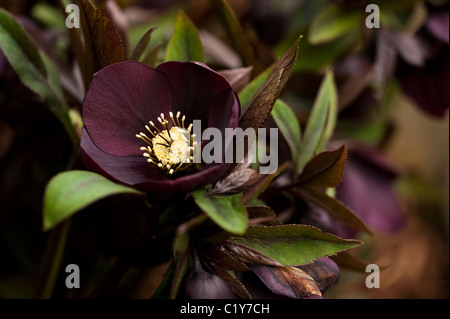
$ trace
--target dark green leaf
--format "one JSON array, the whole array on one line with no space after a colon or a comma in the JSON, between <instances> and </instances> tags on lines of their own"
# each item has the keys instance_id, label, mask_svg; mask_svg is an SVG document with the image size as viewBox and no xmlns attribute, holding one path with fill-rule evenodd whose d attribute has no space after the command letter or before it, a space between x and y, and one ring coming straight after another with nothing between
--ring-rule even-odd
<instances>
[{"instance_id":1,"label":"dark green leaf","mask_svg":"<svg viewBox=\"0 0 450 319\"><path fill-rule=\"evenodd\" d=\"M262 70L258 62L255 58L255 55L252 47L238 19L226 0L213 0L214 5L217 13L223 22L226 27L235 48L238 53L246 66L253 66L253 71L257 74Z\"/></svg>"},{"instance_id":2,"label":"dark green leaf","mask_svg":"<svg viewBox=\"0 0 450 319\"><path fill-rule=\"evenodd\" d=\"M115 183L102 176L92 172L86 171L78 171L74 170L61 173L52 178L47 185L44 196L43 223L43 230L47 231L80 210L99 200L109 196L121 193L142 194L142 193L132 188Z\"/></svg>"},{"instance_id":3,"label":"dark green leaf","mask_svg":"<svg viewBox=\"0 0 450 319\"><path fill-rule=\"evenodd\" d=\"M353 211L341 202L334 198L329 196L323 192L315 188L310 187L306 188L302 188L294 189L294 193L302 198L306 201L324 209L328 214L350 226L364 231L370 234L370 230L366 226Z\"/></svg>"},{"instance_id":4,"label":"dark green leaf","mask_svg":"<svg viewBox=\"0 0 450 319\"><path fill-rule=\"evenodd\" d=\"M192 192L192 195L195 201L202 211L208 215L215 223L226 231L236 234L244 234L247 228L247 213L242 201L241 195L239 194L228 196L209 196L205 189L198 189Z\"/></svg>"},{"instance_id":5,"label":"dark green leaf","mask_svg":"<svg viewBox=\"0 0 450 319\"><path fill-rule=\"evenodd\" d=\"M30 40L18 22L4 10L0 8L0 46L6 57L20 78L22 82L40 97L50 110L58 119L62 124L66 130L74 145L79 145L79 139L71 122L67 105L64 99L57 72L44 55L40 56L38 50Z\"/></svg>"},{"instance_id":6,"label":"dark green leaf","mask_svg":"<svg viewBox=\"0 0 450 319\"><path fill-rule=\"evenodd\" d=\"M321 257L333 255L337 253L360 245L361 241L343 239L328 233L323 232L317 228L305 225L285 225L281 226L266 226L268 227L258 226L250 227L244 236L232 237L228 240L240 245L252 248L273 259L284 265L302 265L313 261Z\"/></svg>"},{"instance_id":7,"label":"dark green leaf","mask_svg":"<svg viewBox=\"0 0 450 319\"><path fill-rule=\"evenodd\" d=\"M347 155L347 150L346 145L342 145L339 149L320 153L311 159L305 166L303 171L298 180L298 185L303 186L308 186L321 188L336 187L340 184L344 171Z\"/></svg>"},{"instance_id":8,"label":"dark green leaf","mask_svg":"<svg viewBox=\"0 0 450 319\"><path fill-rule=\"evenodd\" d=\"M175 22L173 34L172 35L167 46L165 58L166 61L195 61L204 62L204 57L202 44L200 40L198 32L195 26L183 11L179 11Z\"/></svg>"}]
</instances>

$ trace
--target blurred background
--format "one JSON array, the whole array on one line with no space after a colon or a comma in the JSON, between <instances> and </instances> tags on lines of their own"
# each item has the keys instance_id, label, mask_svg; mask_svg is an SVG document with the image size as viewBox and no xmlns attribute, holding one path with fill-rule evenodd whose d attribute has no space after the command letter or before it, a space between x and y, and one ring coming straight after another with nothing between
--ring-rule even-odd
<instances>
[{"instance_id":1,"label":"blurred background","mask_svg":"<svg viewBox=\"0 0 450 319\"><path fill-rule=\"evenodd\" d=\"M207 63L215 69L231 69L253 64L255 72L263 70L284 53L299 35L303 35L294 72L281 96L294 110L301 124L305 125L325 69L333 68L339 93L339 114L334 141L348 144L350 152L344 180L338 192L339 198L358 212L374 232L373 237L354 234L367 243L358 249L358 254L366 260L385 267L381 273L379 289L368 289L365 285L366 273L343 269L338 284L325 293L327 298L448 298L449 266L449 62L449 2L442 0L411 0L381 1L347 0L228 0L247 35L254 50L253 61L245 60L230 38L210 0L119 0L94 2L114 22L128 50L132 50L147 30L156 26L147 55L149 64L160 63L178 11L182 8L199 29ZM0 298L34 298L48 234L41 232L43 191L49 179L75 161L62 127L35 95L22 84L0 50L0 283ZM0 6L15 15L39 48L48 54L59 69L61 78L67 77L71 79L68 83L79 83L63 14L58 1L0 0ZM105 268L117 251L126 250L128 243L136 239L140 230L132 228L141 216L106 215L104 211L96 212L92 208L91 215L84 211L73 223L91 222L93 226L83 233L71 234L69 244L78 260L96 269ZM145 298L157 286L165 268L163 264L154 266L140 276L141 288L127 297ZM377 4L380 11L380 28L367 28L368 4ZM83 95L82 89L66 87L68 104L79 110ZM99 267L98 254L104 259ZM112 221L101 224L106 217Z\"/></svg>"}]
</instances>

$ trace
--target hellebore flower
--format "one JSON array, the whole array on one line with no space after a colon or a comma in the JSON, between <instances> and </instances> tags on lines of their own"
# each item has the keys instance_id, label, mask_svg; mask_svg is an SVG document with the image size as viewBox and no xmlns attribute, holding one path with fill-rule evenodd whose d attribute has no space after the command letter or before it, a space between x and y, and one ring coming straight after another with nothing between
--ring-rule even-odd
<instances>
[{"instance_id":1,"label":"hellebore flower","mask_svg":"<svg viewBox=\"0 0 450 319\"><path fill-rule=\"evenodd\" d=\"M238 98L225 78L202 63L192 62L166 62L154 69L139 62L125 61L108 66L95 75L83 103L82 116L84 125L81 142L82 158L88 168L113 180L144 191L165 194L190 191L196 187L206 185L219 178L227 169L227 164L195 164L192 157L194 149L202 146L195 143L191 125L194 120L201 120L202 128L215 127L224 133L225 128L237 128L240 107Z\"/></svg>"}]
</instances>

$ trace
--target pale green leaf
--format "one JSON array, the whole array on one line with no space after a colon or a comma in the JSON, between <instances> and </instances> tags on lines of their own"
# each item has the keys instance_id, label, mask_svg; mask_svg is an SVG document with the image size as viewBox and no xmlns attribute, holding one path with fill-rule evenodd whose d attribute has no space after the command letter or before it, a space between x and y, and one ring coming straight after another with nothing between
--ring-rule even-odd
<instances>
[{"instance_id":1,"label":"pale green leaf","mask_svg":"<svg viewBox=\"0 0 450 319\"><path fill-rule=\"evenodd\" d=\"M75 213L99 200L112 195L123 193L138 194L142 194L140 191L120 184L115 183L108 179L93 172L74 170L61 173L52 178L47 185L44 196L43 223L43 229L46 231L52 228Z\"/></svg>"}]
</instances>

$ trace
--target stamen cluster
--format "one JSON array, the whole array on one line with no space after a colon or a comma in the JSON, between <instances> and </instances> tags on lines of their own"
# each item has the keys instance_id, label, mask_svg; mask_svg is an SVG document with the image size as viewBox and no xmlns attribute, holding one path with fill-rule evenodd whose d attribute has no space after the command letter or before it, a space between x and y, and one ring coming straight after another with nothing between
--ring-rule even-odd
<instances>
[{"instance_id":1,"label":"stamen cluster","mask_svg":"<svg viewBox=\"0 0 450 319\"><path fill-rule=\"evenodd\" d=\"M146 157L148 162L154 164L161 169L172 175L174 172L182 170L192 165L194 148L197 143L194 140L195 134L191 134L192 124L185 128L185 116L183 115L180 123L180 112L177 112L175 119L173 113L169 112L172 124L167 121L163 113L157 118L159 123L163 126L162 130L155 125L152 121L149 122L150 126L145 125L146 130L153 136L152 138L141 132L135 136L143 141L149 146L141 147L140 150L144 151L143 156Z\"/></svg>"}]
</instances>

